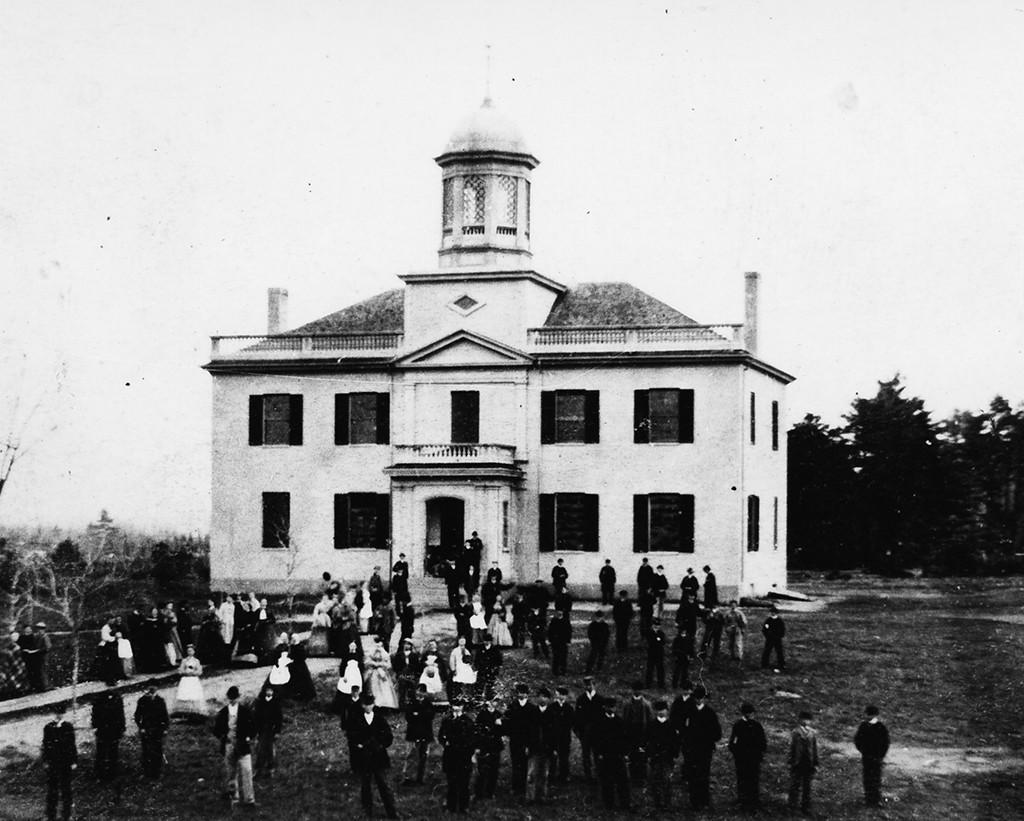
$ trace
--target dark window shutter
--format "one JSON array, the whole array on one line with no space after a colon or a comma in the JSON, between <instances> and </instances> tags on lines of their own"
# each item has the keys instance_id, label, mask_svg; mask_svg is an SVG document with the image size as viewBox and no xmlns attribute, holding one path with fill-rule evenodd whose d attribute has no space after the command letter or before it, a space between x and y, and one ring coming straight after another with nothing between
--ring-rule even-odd
<instances>
[{"instance_id":1,"label":"dark window shutter","mask_svg":"<svg viewBox=\"0 0 1024 821\"><path fill-rule=\"evenodd\" d=\"M556 420L555 413L555 391L543 391L541 394L541 444L555 443Z\"/></svg>"},{"instance_id":2,"label":"dark window shutter","mask_svg":"<svg viewBox=\"0 0 1024 821\"><path fill-rule=\"evenodd\" d=\"M756 394L753 392L750 393L750 405L749 409L750 421L750 442L752 445L756 444Z\"/></svg>"},{"instance_id":3,"label":"dark window shutter","mask_svg":"<svg viewBox=\"0 0 1024 821\"><path fill-rule=\"evenodd\" d=\"M348 530L349 508L349 499L347 494L334 494L334 549L346 549L349 545L349 534Z\"/></svg>"},{"instance_id":4,"label":"dark window shutter","mask_svg":"<svg viewBox=\"0 0 1024 821\"><path fill-rule=\"evenodd\" d=\"M376 547L379 549L387 549L387 541L390 537L390 494L378 494L376 498L377 503L376 520Z\"/></svg>"},{"instance_id":5,"label":"dark window shutter","mask_svg":"<svg viewBox=\"0 0 1024 821\"><path fill-rule=\"evenodd\" d=\"M680 551L688 553L692 553L695 549L695 497L691 494L679 495L680 535Z\"/></svg>"},{"instance_id":6,"label":"dark window shutter","mask_svg":"<svg viewBox=\"0 0 1024 821\"><path fill-rule=\"evenodd\" d=\"M598 443L600 434L599 391L586 391L585 396L585 422L584 443Z\"/></svg>"},{"instance_id":7,"label":"dark window shutter","mask_svg":"<svg viewBox=\"0 0 1024 821\"><path fill-rule=\"evenodd\" d=\"M555 494L539 494L539 551L544 552L553 552L555 541Z\"/></svg>"},{"instance_id":8,"label":"dark window shutter","mask_svg":"<svg viewBox=\"0 0 1024 821\"><path fill-rule=\"evenodd\" d=\"M345 445L349 444L349 394L335 394L335 445Z\"/></svg>"},{"instance_id":9,"label":"dark window shutter","mask_svg":"<svg viewBox=\"0 0 1024 821\"><path fill-rule=\"evenodd\" d=\"M377 397L376 430L377 436L376 442L379 444L389 444L390 438L390 395L387 393L379 393Z\"/></svg>"},{"instance_id":10,"label":"dark window shutter","mask_svg":"<svg viewBox=\"0 0 1024 821\"><path fill-rule=\"evenodd\" d=\"M251 395L249 398L249 445L254 446L263 444L263 395Z\"/></svg>"},{"instance_id":11,"label":"dark window shutter","mask_svg":"<svg viewBox=\"0 0 1024 821\"><path fill-rule=\"evenodd\" d=\"M289 395L289 445L303 445L303 395Z\"/></svg>"},{"instance_id":12,"label":"dark window shutter","mask_svg":"<svg viewBox=\"0 0 1024 821\"><path fill-rule=\"evenodd\" d=\"M759 539L760 535L759 520L759 497L755 495L748 496L747 529L747 551L754 552L759 550Z\"/></svg>"},{"instance_id":13,"label":"dark window shutter","mask_svg":"<svg viewBox=\"0 0 1024 821\"><path fill-rule=\"evenodd\" d=\"M648 443L650 439L649 398L649 392L646 390L634 390L634 443Z\"/></svg>"},{"instance_id":14,"label":"dark window shutter","mask_svg":"<svg viewBox=\"0 0 1024 821\"><path fill-rule=\"evenodd\" d=\"M599 496L595 494L584 494L584 549L589 552L599 552Z\"/></svg>"},{"instance_id":15,"label":"dark window shutter","mask_svg":"<svg viewBox=\"0 0 1024 821\"><path fill-rule=\"evenodd\" d=\"M648 517L649 497L645 494L638 494L633 496L633 553L645 553L649 551L649 521Z\"/></svg>"},{"instance_id":16,"label":"dark window shutter","mask_svg":"<svg viewBox=\"0 0 1024 821\"><path fill-rule=\"evenodd\" d=\"M694 443L694 391L691 389L683 389L679 391L678 405L679 419L679 443Z\"/></svg>"},{"instance_id":17,"label":"dark window shutter","mask_svg":"<svg viewBox=\"0 0 1024 821\"><path fill-rule=\"evenodd\" d=\"M772 401L771 406L771 429L772 451L778 451L779 447L779 405L778 401Z\"/></svg>"}]
</instances>

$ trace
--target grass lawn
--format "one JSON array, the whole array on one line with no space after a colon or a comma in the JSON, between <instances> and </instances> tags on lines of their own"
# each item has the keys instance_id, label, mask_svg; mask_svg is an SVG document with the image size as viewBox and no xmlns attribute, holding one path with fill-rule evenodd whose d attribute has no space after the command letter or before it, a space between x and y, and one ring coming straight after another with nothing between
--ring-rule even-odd
<instances>
[{"instance_id":1,"label":"grass lawn","mask_svg":"<svg viewBox=\"0 0 1024 821\"><path fill-rule=\"evenodd\" d=\"M787 737L801 709L814 711L823 761L815 783L816 815L821 818L966 819L1016 819L1024 817L1024 742L1020 729L1024 723L1024 595L1020 579L883 583L807 581L800 588L831 600L824 612L786 614L788 672L780 674L758 670L760 611L748 611L752 626L744 671L721 661L690 676L707 684L727 736L742 700L753 701L770 737L762 780L765 808L759 817L789 817L785 806ZM83 764L76 779L77 817L94 819L211 819L233 815L262 819L316 819L361 817L357 782L346 774L347 754L336 720L315 706L288 708L288 724L279 741L279 770L272 781L257 781L257 809L232 811L220 797L221 780L216 740L202 727L173 727L166 746L169 762L163 780L155 786L138 781L136 739L122 743L122 760L128 764L119 796L90 777L91 743L79 738ZM884 775L885 809L880 813L861 808L860 764L850 740L867 702L879 704L895 745ZM494 819L556 818L566 821L608 817L593 789L575 780L546 806L525 805L507 793L509 770L506 752L497 801L470 811ZM27 761L4 770L0 794L0 818L41 818L44 793L42 769ZM445 785L435 749L426 787L396 787L399 809L406 818L437 818ZM713 818L745 818L734 807L735 777L723 741L713 763ZM611 656L598 691L623 695L642 670L644 656L633 637L634 650L625 656ZM536 685L552 682L548 669L520 651L506 654L503 687L520 680ZM569 669L579 671L585 656L584 623L577 622ZM641 816L655 814L643 792L633 794ZM664 815L679 817L686 798L674 783L676 809ZM335 681L320 679L321 702L328 702ZM391 757L399 762L405 742L397 740ZM396 740L402 737L405 721L393 719ZM579 674L565 679L577 693Z\"/></svg>"}]
</instances>

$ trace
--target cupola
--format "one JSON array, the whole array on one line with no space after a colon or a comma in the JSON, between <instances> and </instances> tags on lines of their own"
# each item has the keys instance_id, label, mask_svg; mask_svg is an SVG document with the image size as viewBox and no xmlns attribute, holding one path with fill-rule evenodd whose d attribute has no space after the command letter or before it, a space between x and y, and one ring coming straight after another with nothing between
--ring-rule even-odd
<instances>
[{"instance_id":1,"label":"cupola","mask_svg":"<svg viewBox=\"0 0 1024 821\"><path fill-rule=\"evenodd\" d=\"M494 107L490 98L486 97L480 107L466 118L454 131L444 150L435 160L442 169L442 210L439 264L442 268L471 266L478 267L521 268L532 255L529 247L530 225L530 173L540 163L529 151L518 127Z\"/></svg>"}]
</instances>

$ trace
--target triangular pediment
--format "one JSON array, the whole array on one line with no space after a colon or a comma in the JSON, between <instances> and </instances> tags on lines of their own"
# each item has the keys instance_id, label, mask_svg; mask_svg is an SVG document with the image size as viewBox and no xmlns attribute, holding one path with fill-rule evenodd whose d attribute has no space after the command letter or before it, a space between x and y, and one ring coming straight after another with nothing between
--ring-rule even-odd
<instances>
[{"instance_id":1,"label":"triangular pediment","mask_svg":"<svg viewBox=\"0 0 1024 821\"><path fill-rule=\"evenodd\" d=\"M518 367L530 365L534 362L528 354L499 342L466 330L460 330L398 358L395 363L395 367L436 367L443 368L466 367Z\"/></svg>"}]
</instances>

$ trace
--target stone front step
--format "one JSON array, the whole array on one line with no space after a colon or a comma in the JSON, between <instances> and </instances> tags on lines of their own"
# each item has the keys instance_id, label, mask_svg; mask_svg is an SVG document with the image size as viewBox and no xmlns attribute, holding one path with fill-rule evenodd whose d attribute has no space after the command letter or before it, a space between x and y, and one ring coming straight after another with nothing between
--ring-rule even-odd
<instances>
[{"instance_id":1,"label":"stone front step","mask_svg":"<svg viewBox=\"0 0 1024 821\"><path fill-rule=\"evenodd\" d=\"M447 589L443 580L430 577L409 580L409 591L413 605L418 609L429 607L447 607Z\"/></svg>"}]
</instances>

